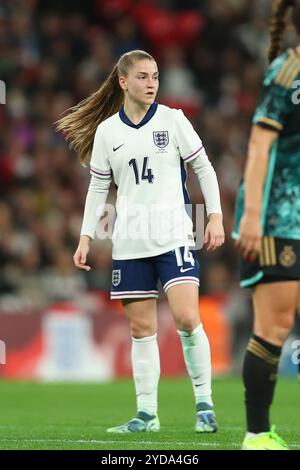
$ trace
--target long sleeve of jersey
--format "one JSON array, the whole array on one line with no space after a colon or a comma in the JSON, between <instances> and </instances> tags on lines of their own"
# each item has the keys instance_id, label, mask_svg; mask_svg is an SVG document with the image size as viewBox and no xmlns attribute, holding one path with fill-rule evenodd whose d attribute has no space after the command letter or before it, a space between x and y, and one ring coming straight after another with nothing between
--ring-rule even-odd
<instances>
[{"instance_id":1,"label":"long sleeve of jersey","mask_svg":"<svg viewBox=\"0 0 300 470\"><path fill-rule=\"evenodd\" d=\"M88 235L90 238L94 238L98 222L104 211L105 204L108 194L112 177L111 169L109 163L107 155L106 148L101 129L101 124L97 128L94 138L92 153L91 155L90 168L91 179L86 199L82 226L81 235Z\"/></svg>"},{"instance_id":2,"label":"long sleeve of jersey","mask_svg":"<svg viewBox=\"0 0 300 470\"><path fill-rule=\"evenodd\" d=\"M216 174L206 154L203 143L190 122L185 116L181 110L178 110L175 128L175 136L180 155L185 164L190 164L198 178L205 201L207 215L214 213L222 213L220 199L220 194Z\"/></svg>"},{"instance_id":3,"label":"long sleeve of jersey","mask_svg":"<svg viewBox=\"0 0 300 470\"><path fill-rule=\"evenodd\" d=\"M198 179L205 200L207 216L213 213L222 213L220 198L220 193L217 179L215 171L205 152L202 152L189 163L192 167Z\"/></svg>"},{"instance_id":4,"label":"long sleeve of jersey","mask_svg":"<svg viewBox=\"0 0 300 470\"><path fill-rule=\"evenodd\" d=\"M111 179L104 179L97 177L92 174L88 191L86 199L82 226L81 231L81 235L87 235L94 240L97 225L101 216L103 213L105 204L109 191Z\"/></svg>"}]
</instances>

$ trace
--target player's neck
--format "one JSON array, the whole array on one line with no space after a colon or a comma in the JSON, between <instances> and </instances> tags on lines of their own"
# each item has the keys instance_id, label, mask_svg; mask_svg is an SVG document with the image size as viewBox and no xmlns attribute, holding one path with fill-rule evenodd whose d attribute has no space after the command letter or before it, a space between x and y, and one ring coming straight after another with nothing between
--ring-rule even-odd
<instances>
[{"instance_id":1,"label":"player's neck","mask_svg":"<svg viewBox=\"0 0 300 470\"><path fill-rule=\"evenodd\" d=\"M130 120L133 124L138 124L142 121L150 107L149 105L140 105L136 103L125 101L124 106L124 110L126 115Z\"/></svg>"}]
</instances>

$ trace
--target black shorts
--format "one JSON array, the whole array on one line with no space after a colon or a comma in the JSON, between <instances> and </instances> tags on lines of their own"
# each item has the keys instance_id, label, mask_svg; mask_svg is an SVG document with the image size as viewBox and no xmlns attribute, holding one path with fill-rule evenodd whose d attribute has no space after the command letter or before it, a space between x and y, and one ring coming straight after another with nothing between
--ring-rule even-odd
<instances>
[{"instance_id":1,"label":"black shorts","mask_svg":"<svg viewBox=\"0 0 300 470\"><path fill-rule=\"evenodd\" d=\"M241 258L240 263L240 287L253 287L258 284L263 283L269 283L283 281L296 280L300 280L300 240L287 239L264 236L262 240L262 248L258 257L253 261L247 261Z\"/></svg>"}]
</instances>

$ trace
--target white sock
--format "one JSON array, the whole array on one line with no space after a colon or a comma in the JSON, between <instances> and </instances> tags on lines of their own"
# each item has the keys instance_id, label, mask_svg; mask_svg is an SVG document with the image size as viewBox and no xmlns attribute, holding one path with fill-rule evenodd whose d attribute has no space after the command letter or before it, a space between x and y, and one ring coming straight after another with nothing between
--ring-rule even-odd
<instances>
[{"instance_id":1,"label":"white sock","mask_svg":"<svg viewBox=\"0 0 300 470\"><path fill-rule=\"evenodd\" d=\"M252 439L261 435L267 434L266 433L266 432L257 433L247 432L246 433L246 438L248 439Z\"/></svg>"},{"instance_id":2,"label":"white sock","mask_svg":"<svg viewBox=\"0 0 300 470\"><path fill-rule=\"evenodd\" d=\"M132 352L131 356L132 362L133 375L135 386L137 401L137 410L145 412L152 415L157 413L157 393L160 374L160 361L157 340L157 335L155 335L138 339L136 338L132 338Z\"/></svg>"},{"instance_id":3,"label":"white sock","mask_svg":"<svg viewBox=\"0 0 300 470\"><path fill-rule=\"evenodd\" d=\"M185 363L192 382L196 404L205 402L212 406L213 406L211 395L212 395L211 388L211 366L210 347L208 339L201 323L199 326L194 329L191 333L184 331L177 331L181 338Z\"/></svg>"}]
</instances>

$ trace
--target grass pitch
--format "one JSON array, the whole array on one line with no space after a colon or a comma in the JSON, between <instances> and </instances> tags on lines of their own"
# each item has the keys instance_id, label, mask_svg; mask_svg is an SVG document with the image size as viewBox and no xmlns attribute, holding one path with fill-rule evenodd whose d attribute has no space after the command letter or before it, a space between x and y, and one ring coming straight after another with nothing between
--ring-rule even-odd
<instances>
[{"instance_id":1,"label":"grass pitch","mask_svg":"<svg viewBox=\"0 0 300 470\"><path fill-rule=\"evenodd\" d=\"M220 431L216 434L195 434L194 429L194 403L191 385L188 378L180 379L162 379L159 388L159 415L161 423L161 432L126 435L106 434L106 427L121 424L135 415L135 402L133 382L125 380L120 380L105 384L48 384L0 381L1 412L0 417L0 449L84 449L129 450L133 449L160 450L204 450L239 449L243 438L245 425L243 401L243 386L240 378L225 378L214 380L213 387L215 407ZM291 449L300 450L300 417L299 394L300 384L295 379L280 379L277 388L275 401L272 411L272 423L276 424L278 433L286 440Z\"/></svg>"}]
</instances>

